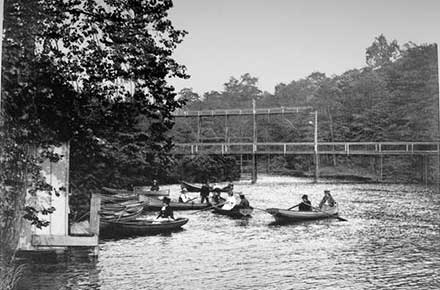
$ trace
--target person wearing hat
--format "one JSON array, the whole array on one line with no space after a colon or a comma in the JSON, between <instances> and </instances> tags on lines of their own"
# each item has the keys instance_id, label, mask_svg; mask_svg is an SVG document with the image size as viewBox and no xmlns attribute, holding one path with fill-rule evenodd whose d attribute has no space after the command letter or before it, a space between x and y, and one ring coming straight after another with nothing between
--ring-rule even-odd
<instances>
[{"instance_id":1,"label":"person wearing hat","mask_svg":"<svg viewBox=\"0 0 440 290\"><path fill-rule=\"evenodd\" d=\"M158 183L156 179L154 179L153 182L152 187L151 185L150 191L159 191L160 188L159 187Z\"/></svg>"},{"instance_id":2,"label":"person wearing hat","mask_svg":"<svg viewBox=\"0 0 440 290\"><path fill-rule=\"evenodd\" d=\"M240 208L250 208L250 206L249 202L246 198L244 194L240 193L240 201L238 205L235 207Z\"/></svg>"},{"instance_id":3,"label":"person wearing hat","mask_svg":"<svg viewBox=\"0 0 440 290\"><path fill-rule=\"evenodd\" d=\"M209 205L209 198L208 200L209 194L211 189L207 180L206 181L202 186L200 190L200 193L201 203L204 203L206 201Z\"/></svg>"},{"instance_id":4,"label":"person wearing hat","mask_svg":"<svg viewBox=\"0 0 440 290\"><path fill-rule=\"evenodd\" d=\"M163 200L163 205L156 219L163 218L163 219L167 219L169 220L170 218L174 220L175 220L173 213L173 211L169 204L170 204L170 198L166 197L164 197Z\"/></svg>"},{"instance_id":5,"label":"person wearing hat","mask_svg":"<svg viewBox=\"0 0 440 290\"><path fill-rule=\"evenodd\" d=\"M289 208L288 210L290 210L296 207L298 207L299 211L311 211L312 209L311 201L309 200L307 195L304 195L303 194L301 203L298 204Z\"/></svg>"},{"instance_id":6,"label":"person wearing hat","mask_svg":"<svg viewBox=\"0 0 440 290\"><path fill-rule=\"evenodd\" d=\"M319 205L319 208L321 208L327 203L328 206L330 207L334 207L336 203L332 196L331 195L329 190L324 190L324 196Z\"/></svg>"},{"instance_id":7,"label":"person wearing hat","mask_svg":"<svg viewBox=\"0 0 440 290\"><path fill-rule=\"evenodd\" d=\"M216 188L213 190L213 194L211 200L212 198L212 202L215 206L216 205L220 203L222 203L226 200L222 197L221 196L221 190L220 188Z\"/></svg>"}]
</instances>

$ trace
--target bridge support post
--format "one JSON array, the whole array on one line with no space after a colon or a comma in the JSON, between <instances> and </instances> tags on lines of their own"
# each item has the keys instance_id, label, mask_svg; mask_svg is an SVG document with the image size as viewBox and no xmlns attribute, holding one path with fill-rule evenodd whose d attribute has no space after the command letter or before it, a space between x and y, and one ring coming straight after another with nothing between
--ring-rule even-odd
<instances>
[{"instance_id":1,"label":"bridge support post","mask_svg":"<svg viewBox=\"0 0 440 290\"><path fill-rule=\"evenodd\" d=\"M251 183L254 184L256 183L257 179L257 157L255 153L253 154L252 155L252 179Z\"/></svg>"},{"instance_id":2,"label":"bridge support post","mask_svg":"<svg viewBox=\"0 0 440 290\"><path fill-rule=\"evenodd\" d=\"M319 162L318 143L318 113L316 110L314 113L314 148L315 170L315 174L314 181L317 182L318 182L319 176Z\"/></svg>"},{"instance_id":3,"label":"bridge support post","mask_svg":"<svg viewBox=\"0 0 440 290\"><path fill-rule=\"evenodd\" d=\"M257 179L257 158L256 154L257 148L257 133L256 114L256 104L255 99L252 100L253 110L253 139L252 166L252 179L251 183L254 184L256 183Z\"/></svg>"}]
</instances>

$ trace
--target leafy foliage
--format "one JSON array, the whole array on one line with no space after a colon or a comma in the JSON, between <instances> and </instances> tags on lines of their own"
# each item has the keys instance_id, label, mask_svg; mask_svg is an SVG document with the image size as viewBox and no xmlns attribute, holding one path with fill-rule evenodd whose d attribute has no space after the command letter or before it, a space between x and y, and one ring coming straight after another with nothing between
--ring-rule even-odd
<instances>
[{"instance_id":1,"label":"leafy foliage","mask_svg":"<svg viewBox=\"0 0 440 290\"><path fill-rule=\"evenodd\" d=\"M173 51L187 32L174 28L166 12L173 6L170 0L139 1L91 0L42 1L36 0L6 0L5 5L5 33L3 52L3 74L0 173L2 235L14 236L6 231L17 228L16 223L23 216L39 226L48 224L38 219L37 215L39 211L31 207L24 208L24 187L31 185L30 194L40 190L52 192L40 175L40 163L45 157L55 161L61 157L51 153L50 147L70 141L71 153L70 159L72 187L76 193L86 194L105 184L110 186L142 183L165 170L171 161L165 153L171 148L171 139L167 132L174 124L171 112L183 105L185 100L176 100L173 86L167 85L167 78L172 77L186 78L185 67L178 64L172 57ZM42 213L49 213L54 209L42 209ZM37 148L42 148L41 154L35 154Z\"/></svg>"}]
</instances>

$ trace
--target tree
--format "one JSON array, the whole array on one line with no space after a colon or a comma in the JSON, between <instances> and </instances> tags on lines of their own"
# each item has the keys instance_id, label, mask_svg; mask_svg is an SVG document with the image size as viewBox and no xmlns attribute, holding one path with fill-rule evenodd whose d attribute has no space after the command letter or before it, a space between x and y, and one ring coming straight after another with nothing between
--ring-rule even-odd
<instances>
[{"instance_id":1,"label":"tree","mask_svg":"<svg viewBox=\"0 0 440 290\"><path fill-rule=\"evenodd\" d=\"M383 66L389 64L399 58L401 53L401 50L396 40L393 40L390 44L388 42L383 34L377 36L371 46L366 49L366 62L370 67L375 69Z\"/></svg>"},{"instance_id":2,"label":"tree","mask_svg":"<svg viewBox=\"0 0 440 290\"><path fill-rule=\"evenodd\" d=\"M69 141L71 145L71 179L77 190L86 192L105 183L126 185L135 182L144 182L156 173L151 168L157 164L166 165L169 160L165 153L171 146L171 140L167 132L173 125L172 111L182 106L184 101L176 99L174 88L166 83L168 77L186 78L185 68L177 63L171 56L176 47L182 40L186 32L174 28L166 13L172 6L171 0L139 1L89 1L69 0L64 1L6 0L5 5L5 33L3 53L3 116L0 155L1 168L0 181L2 194L0 202L2 219L2 234L13 228L14 222L22 216L22 207L24 203L24 185L29 177L38 188L33 188L31 192L41 189L48 190L38 173L41 157L60 158L50 154L50 150L43 150L43 156L30 156L29 148L43 148ZM40 227L46 224L37 218L38 210L26 208L26 216Z\"/></svg>"}]
</instances>

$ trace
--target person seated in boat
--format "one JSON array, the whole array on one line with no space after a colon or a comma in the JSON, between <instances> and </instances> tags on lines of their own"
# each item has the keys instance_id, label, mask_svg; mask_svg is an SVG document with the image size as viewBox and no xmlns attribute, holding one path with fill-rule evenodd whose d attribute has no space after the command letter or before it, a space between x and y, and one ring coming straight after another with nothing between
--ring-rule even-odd
<instances>
[{"instance_id":1,"label":"person seated in boat","mask_svg":"<svg viewBox=\"0 0 440 290\"><path fill-rule=\"evenodd\" d=\"M228 185L224 188L228 191L226 192L232 192L234 188L234 186L232 182L233 181L229 181Z\"/></svg>"},{"instance_id":2,"label":"person seated in boat","mask_svg":"<svg viewBox=\"0 0 440 290\"><path fill-rule=\"evenodd\" d=\"M319 208L322 209L324 205L327 205L329 207L333 207L337 204L336 203L334 199L331 195L329 190L324 190L324 196L319 205Z\"/></svg>"},{"instance_id":3,"label":"person seated in boat","mask_svg":"<svg viewBox=\"0 0 440 290\"><path fill-rule=\"evenodd\" d=\"M246 198L244 194L240 193L240 200L239 204L234 207L237 208L250 208L250 204L248 200Z\"/></svg>"},{"instance_id":4,"label":"person seated in boat","mask_svg":"<svg viewBox=\"0 0 440 290\"><path fill-rule=\"evenodd\" d=\"M210 191L210 187L208 181L206 181L202 186L200 190L201 203L204 203L206 201L209 205L209 199L208 199Z\"/></svg>"},{"instance_id":5,"label":"person seated in boat","mask_svg":"<svg viewBox=\"0 0 440 290\"><path fill-rule=\"evenodd\" d=\"M218 203L222 203L226 200L222 197L221 196L221 189L219 188L215 188L213 191L212 199L212 203L215 205L220 204Z\"/></svg>"},{"instance_id":6,"label":"person seated in boat","mask_svg":"<svg viewBox=\"0 0 440 290\"><path fill-rule=\"evenodd\" d=\"M181 187L181 190L180 195L178 201L182 203L187 203L190 199L185 188L183 187Z\"/></svg>"},{"instance_id":7,"label":"person seated in boat","mask_svg":"<svg viewBox=\"0 0 440 290\"><path fill-rule=\"evenodd\" d=\"M171 219L175 220L172 209L170 206L170 198L166 197L164 197L163 200L163 205L156 219L160 219L158 218L165 219Z\"/></svg>"},{"instance_id":8,"label":"person seated in boat","mask_svg":"<svg viewBox=\"0 0 440 290\"><path fill-rule=\"evenodd\" d=\"M156 179L154 179L153 182L152 187L151 185L150 191L159 191L160 189L158 183Z\"/></svg>"},{"instance_id":9,"label":"person seated in boat","mask_svg":"<svg viewBox=\"0 0 440 290\"><path fill-rule=\"evenodd\" d=\"M222 205L222 209L227 210L231 210L237 205L237 201L232 191L231 191L229 192L228 193L228 197L227 197L225 202L223 206Z\"/></svg>"},{"instance_id":10,"label":"person seated in boat","mask_svg":"<svg viewBox=\"0 0 440 290\"><path fill-rule=\"evenodd\" d=\"M298 204L289 208L288 210L290 210L296 207L298 207L298 210L301 211L312 211L312 208L311 201L309 200L307 195L303 195L302 197L302 201Z\"/></svg>"}]
</instances>

